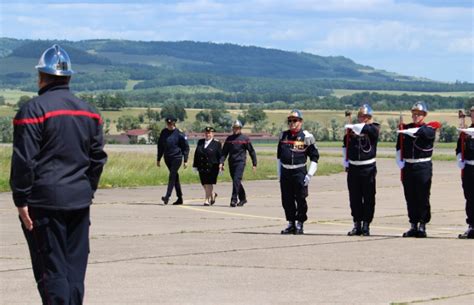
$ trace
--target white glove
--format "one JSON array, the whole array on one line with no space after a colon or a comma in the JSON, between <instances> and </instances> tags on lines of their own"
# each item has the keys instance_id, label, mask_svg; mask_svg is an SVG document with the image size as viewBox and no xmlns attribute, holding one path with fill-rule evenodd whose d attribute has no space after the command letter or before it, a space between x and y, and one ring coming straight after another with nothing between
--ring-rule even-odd
<instances>
[{"instance_id":1,"label":"white glove","mask_svg":"<svg viewBox=\"0 0 474 305\"><path fill-rule=\"evenodd\" d=\"M457 128L458 131L462 132L471 136L472 137L474 137L474 128L472 127L468 128L462 129L461 128Z\"/></svg>"},{"instance_id":2,"label":"white glove","mask_svg":"<svg viewBox=\"0 0 474 305\"><path fill-rule=\"evenodd\" d=\"M410 129L397 130L397 133L401 133L409 136L414 138L417 136L413 135L420 129L418 128L408 128Z\"/></svg>"},{"instance_id":3,"label":"white glove","mask_svg":"<svg viewBox=\"0 0 474 305\"><path fill-rule=\"evenodd\" d=\"M314 176L317 170L318 166L316 162L312 161L311 160L310 165L308 170L308 174L310 177Z\"/></svg>"},{"instance_id":4,"label":"white glove","mask_svg":"<svg viewBox=\"0 0 474 305\"><path fill-rule=\"evenodd\" d=\"M403 160L401 160L400 151L401 150L397 150L396 153L396 162L399 168L402 169L403 169L405 165L405 161Z\"/></svg>"},{"instance_id":5,"label":"white glove","mask_svg":"<svg viewBox=\"0 0 474 305\"><path fill-rule=\"evenodd\" d=\"M198 168L197 167L193 167L192 170L197 173L198 172Z\"/></svg>"},{"instance_id":6,"label":"white glove","mask_svg":"<svg viewBox=\"0 0 474 305\"><path fill-rule=\"evenodd\" d=\"M347 129L352 129L353 131L356 135L360 135L362 130L365 125L365 123L360 123L358 124L346 124L345 127Z\"/></svg>"},{"instance_id":7,"label":"white glove","mask_svg":"<svg viewBox=\"0 0 474 305\"><path fill-rule=\"evenodd\" d=\"M463 160L462 162L462 157L460 152L458 155L457 153L457 165L459 169L463 170L465 166L465 162Z\"/></svg>"},{"instance_id":8,"label":"white glove","mask_svg":"<svg viewBox=\"0 0 474 305\"><path fill-rule=\"evenodd\" d=\"M345 167L343 168L347 168L349 167L349 163L350 162L346 161L346 150L343 146L342 153L342 157L343 155L342 161L342 165Z\"/></svg>"},{"instance_id":9,"label":"white glove","mask_svg":"<svg viewBox=\"0 0 474 305\"><path fill-rule=\"evenodd\" d=\"M306 175L304 179L304 186L308 186L311 179L311 176L310 175Z\"/></svg>"}]
</instances>

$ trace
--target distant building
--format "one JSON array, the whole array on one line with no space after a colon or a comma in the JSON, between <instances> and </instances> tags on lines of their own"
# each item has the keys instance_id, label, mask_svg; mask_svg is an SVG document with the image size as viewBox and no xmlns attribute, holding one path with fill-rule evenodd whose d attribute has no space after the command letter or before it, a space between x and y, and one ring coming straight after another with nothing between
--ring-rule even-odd
<instances>
[{"instance_id":1,"label":"distant building","mask_svg":"<svg viewBox=\"0 0 474 305\"><path fill-rule=\"evenodd\" d=\"M129 130L125 133L128 138L129 138L129 142L132 143L137 144L135 143L144 144L149 144L151 143L149 135L151 131L144 129L131 129L133 130Z\"/></svg>"}]
</instances>

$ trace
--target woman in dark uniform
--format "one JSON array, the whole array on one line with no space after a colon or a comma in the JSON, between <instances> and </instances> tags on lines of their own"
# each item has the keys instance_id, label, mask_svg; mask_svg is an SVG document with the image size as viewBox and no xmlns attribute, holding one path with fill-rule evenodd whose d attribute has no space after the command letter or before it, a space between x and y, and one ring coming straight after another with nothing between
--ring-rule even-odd
<instances>
[{"instance_id":1,"label":"woman in dark uniform","mask_svg":"<svg viewBox=\"0 0 474 305\"><path fill-rule=\"evenodd\" d=\"M194 156L193 169L199 172L200 181L205 191L205 197L204 206L214 205L217 195L213 190L213 185L216 184L218 173L219 175L219 163L222 153L221 143L218 140L214 139L214 127L206 127L204 130L205 134L205 138L198 141Z\"/></svg>"}]
</instances>

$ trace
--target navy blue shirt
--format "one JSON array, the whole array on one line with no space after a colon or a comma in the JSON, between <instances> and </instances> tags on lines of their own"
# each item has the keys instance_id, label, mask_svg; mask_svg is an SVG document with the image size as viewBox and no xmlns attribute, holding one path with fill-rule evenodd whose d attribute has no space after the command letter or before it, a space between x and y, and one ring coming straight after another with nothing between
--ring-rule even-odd
<instances>
[{"instance_id":1,"label":"navy blue shirt","mask_svg":"<svg viewBox=\"0 0 474 305\"><path fill-rule=\"evenodd\" d=\"M227 137L223 146L221 159L220 163L224 163L228 155L229 157L229 164L233 164L241 162L246 163L246 156L247 150L251 158L253 166L257 166L257 160L255 151L252 145L250 140L247 136L240 133L241 134L233 134Z\"/></svg>"},{"instance_id":2,"label":"navy blue shirt","mask_svg":"<svg viewBox=\"0 0 474 305\"><path fill-rule=\"evenodd\" d=\"M363 161L372 159L376 157L377 149L377 144L379 136L380 125L376 123L370 124L365 124L361 131L360 136L351 131L349 134L344 137L343 143L343 147L346 148L346 137L349 136L349 143L347 151L348 155L348 159L354 161Z\"/></svg>"},{"instance_id":3,"label":"navy blue shirt","mask_svg":"<svg viewBox=\"0 0 474 305\"><path fill-rule=\"evenodd\" d=\"M436 130L428 125L424 124L420 125L413 123L408 124L403 124L403 129L406 129L419 127L419 130L414 134L415 138L407 135L403 135L403 159L414 159L427 158L432 156L435 138ZM402 138L402 134L398 134L396 149L400 151L400 139Z\"/></svg>"},{"instance_id":4,"label":"navy blue shirt","mask_svg":"<svg viewBox=\"0 0 474 305\"><path fill-rule=\"evenodd\" d=\"M103 143L102 120L99 114L87 103L77 98L69 90L69 86L62 84L52 84L40 89L39 95L21 107L14 119L14 135L10 182L15 205L19 207L30 206L56 210L70 210L88 207L91 203L94 193L97 188L102 170L107 160L107 156L103 149Z\"/></svg>"},{"instance_id":5,"label":"navy blue shirt","mask_svg":"<svg viewBox=\"0 0 474 305\"><path fill-rule=\"evenodd\" d=\"M158 142L157 161L160 161L164 154L165 159L179 159L184 158L184 162L187 162L189 153L189 146L186 135L178 129L170 130L166 128L161 131Z\"/></svg>"},{"instance_id":6,"label":"navy blue shirt","mask_svg":"<svg viewBox=\"0 0 474 305\"><path fill-rule=\"evenodd\" d=\"M288 165L293 165L306 164L308 158L312 161L317 163L319 159L319 153L316 147L315 142L314 136L310 133L308 131L302 130L294 134L289 130L288 130L281 133L278 145L277 152L277 159L280 159L281 163Z\"/></svg>"},{"instance_id":7,"label":"navy blue shirt","mask_svg":"<svg viewBox=\"0 0 474 305\"><path fill-rule=\"evenodd\" d=\"M464 160L474 160L474 138L466 134L464 134ZM456 153L457 154L461 153L461 133L460 135L457 142ZM474 124L471 124L470 128L474 128Z\"/></svg>"}]
</instances>

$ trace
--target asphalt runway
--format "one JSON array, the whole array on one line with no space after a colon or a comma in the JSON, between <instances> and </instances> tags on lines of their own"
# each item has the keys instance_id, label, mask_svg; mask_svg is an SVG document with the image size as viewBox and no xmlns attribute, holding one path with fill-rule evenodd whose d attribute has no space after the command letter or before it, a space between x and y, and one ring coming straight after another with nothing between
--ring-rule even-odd
<instances>
[{"instance_id":1,"label":"asphalt runway","mask_svg":"<svg viewBox=\"0 0 474 305\"><path fill-rule=\"evenodd\" d=\"M184 185L185 204L181 206L164 206L159 199L165 192L165 186L127 189L98 190L92 210L91 249L87 274L85 304L256 304L474 304L474 240L457 240L457 235L466 229L464 206L459 172L454 162L434 161L434 175L431 200L432 220L427 229L429 237L425 239L401 238L401 234L409 228L408 219L398 170L393 159L379 159L378 164L376 211L370 237L348 237L347 232L352 228L345 173L313 178L310 185L309 214L304 236L281 236L280 231L286 224L281 204L279 187L276 181L243 182L250 201L245 207L229 208L231 183L223 183L216 186L218 196L216 205L207 208L202 205L203 190L200 185ZM27 247L22 235L10 193L0 193L0 216L1 248L0 261L0 304L41 304L33 278Z\"/></svg>"}]
</instances>

